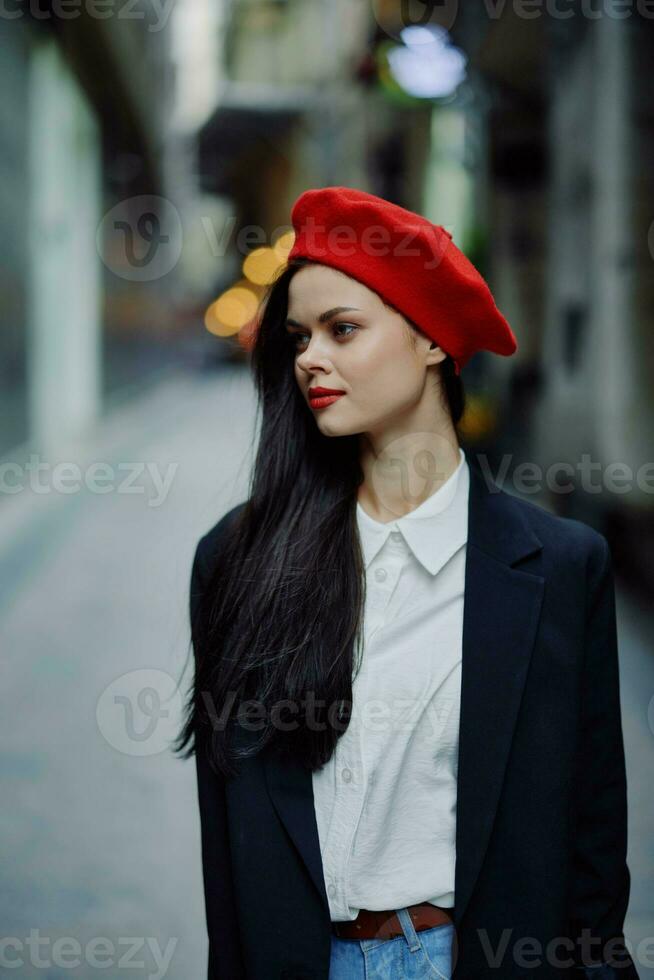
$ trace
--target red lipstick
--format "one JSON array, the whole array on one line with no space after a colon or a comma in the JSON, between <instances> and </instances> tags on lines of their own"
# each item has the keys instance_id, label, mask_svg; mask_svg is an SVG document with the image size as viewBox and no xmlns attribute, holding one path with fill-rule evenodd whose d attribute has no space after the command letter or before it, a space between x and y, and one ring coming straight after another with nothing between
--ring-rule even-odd
<instances>
[{"instance_id":1,"label":"red lipstick","mask_svg":"<svg viewBox=\"0 0 654 980\"><path fill-rule=\"evenodd\" d=\"M346 393L341 390L328 388L320 386L316 386L309 389L309 401L312 408L324 408L336 401L341 396Z\"/></svg>"}]
</instances>

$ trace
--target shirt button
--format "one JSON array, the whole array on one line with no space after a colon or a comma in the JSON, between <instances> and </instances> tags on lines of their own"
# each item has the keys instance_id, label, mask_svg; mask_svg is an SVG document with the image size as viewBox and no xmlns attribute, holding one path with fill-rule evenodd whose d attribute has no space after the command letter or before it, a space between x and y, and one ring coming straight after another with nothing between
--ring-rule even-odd
<instances>
[{"instance_id":1,"label":"shirt button","mask_svg":"<svg viewBox=\"0 0 654 980\"><path fill-rule=\"evenodd\" d=\"M380 582L384 581L387 577L387 573L386 569L382 568L378 568L375 572L375 579Z\"/></svg>"},{"instance_id":2,"label":"shirt button","mask_svg":"<svg viewBox=\"0 0 654 980\"><path fill-rule=\"evenodd\" d=\"M352 773L350 769L345 767L342 771L342 777L345 782L350 782L352 778Z\"/></svg>"},{"instance_id":3,"label":"shirt button","mask_svg":"<svg viewBox=\"0 0 654 980\"><path fill-rule=\"evenodd\" d=\"M327 893L328 891L328 896L333 898L335 896L336 892L336 888L333 883L328 886Z\"/></svg>"}]
</instances>

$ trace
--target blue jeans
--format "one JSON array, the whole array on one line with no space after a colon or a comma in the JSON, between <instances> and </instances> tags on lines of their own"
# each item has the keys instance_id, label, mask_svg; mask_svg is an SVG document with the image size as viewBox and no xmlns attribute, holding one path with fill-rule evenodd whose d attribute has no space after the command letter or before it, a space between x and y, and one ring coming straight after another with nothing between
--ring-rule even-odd
<instances>
[{"instance_id":1,"label":"blue jeans","mask_svg":"<svg viewBox=\"0 0 654 980\"><path fill-rule=\"evenodd\" d=\"M342 939L332 934L329 980L451 980L452 945L454 928L450 922L416 932L407 908L396 909L404 935L388 939L368 939L358 940Z\"/></svg>"}]
</instances>

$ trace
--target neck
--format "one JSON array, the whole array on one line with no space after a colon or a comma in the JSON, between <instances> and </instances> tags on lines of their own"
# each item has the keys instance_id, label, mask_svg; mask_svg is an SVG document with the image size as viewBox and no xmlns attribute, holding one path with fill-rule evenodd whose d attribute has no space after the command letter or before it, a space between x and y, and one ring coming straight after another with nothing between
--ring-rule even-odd
<instances>
[{"instance_id":1,"label":"neck","mask_svg":"<svg viewBox=\"0 0 654 980\"><path fill-rule=\"evenodd\" d=\"M372 439L367 435L363 437L360 460L364 476L358 491L358 501L369 516L376 520L386 523L405 515L419 506L442 486L455 471L460 461L460 449L454 428L450 425L439 431L425 431L396 435L391 438Z\"/></svg>"}]
</instances>

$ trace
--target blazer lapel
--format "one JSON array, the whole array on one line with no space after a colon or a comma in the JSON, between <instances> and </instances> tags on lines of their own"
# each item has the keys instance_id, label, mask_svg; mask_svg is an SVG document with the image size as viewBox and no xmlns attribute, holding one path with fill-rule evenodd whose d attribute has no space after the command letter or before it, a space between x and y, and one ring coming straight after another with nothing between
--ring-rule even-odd
<instances>
[{"instance_id":1,"label":"blazer lapel","mask_svg":"<svg viewBox=\"0 0 654 980\"><path fill-rule=\"evenodd\" d=\"M499 492L499 487L470 459L469 523L466 562L462 651L462 678L457 786L457 818L454 923L459 925L479 873L490 836L536 634L544 588L544 576L512 567L521 559L542 549L542 543L528 526L509 494Z\"/></svg>"},{"instance_id":2,"label":"blazer lapel","mask_svg":"<svg viewBox=\"0 0 654 980\"><path fill-rule=\"evenodd\" d=\"M276 810L290 837L304 862L317 890L325 911L329 917L329 904L325 887L318 831L314 806L312 773L294 760L286 759L281 760L275 752L263 751L263 763L268 791Z\"/></svg>"},{"instance_id":3,"label":"blazer lapel","mask_svg":"<svg viewBox=\"0 0 654 980\"><path fill-rule=\"evenodd\" d=\"M543 545L526 523L510 497L482 473L470 454L470 485L462 648L462 683L457 788L457 816L454 920L458 924L468 903L483 860L497 808L503 778L533 646L542 601L544 577L512 567L521 559L541 549ZM276 753L263 751L262 758L269 795L316 888L325 911L329 913L314 806L312 774L293 760L280 760Z\"/></svg>"}]
</instances>

